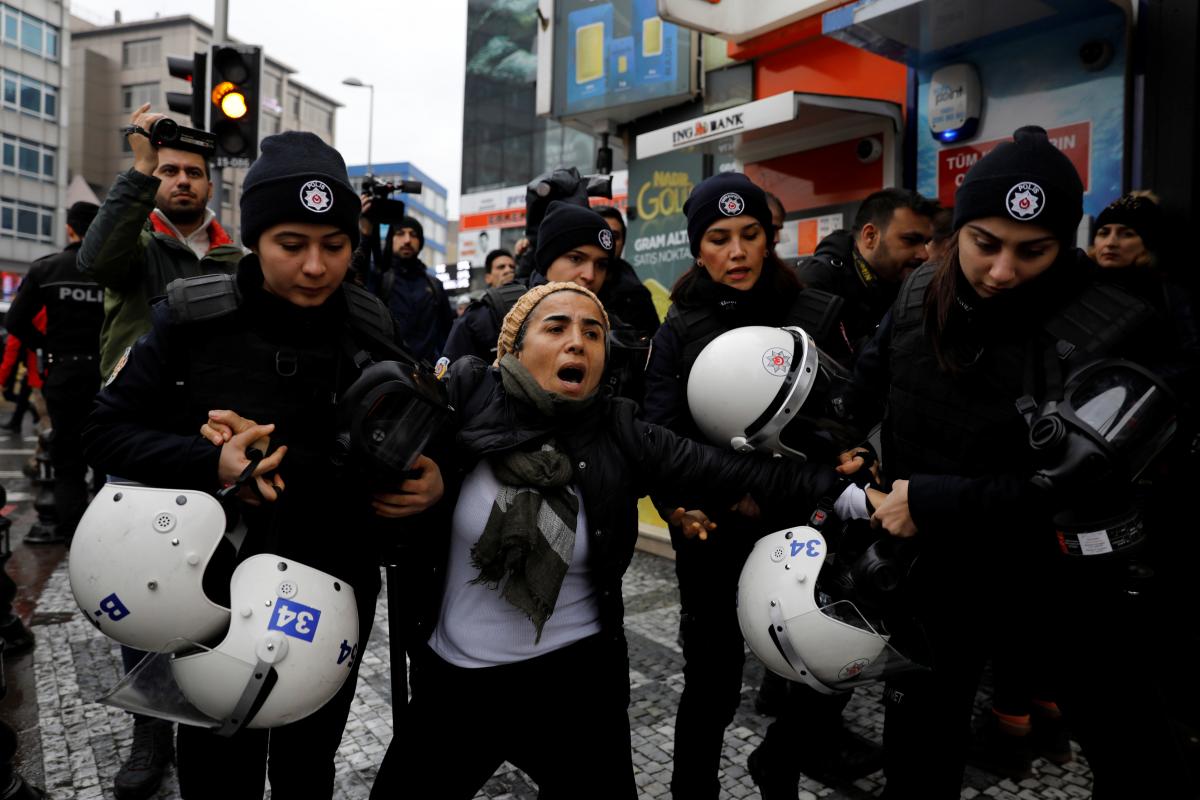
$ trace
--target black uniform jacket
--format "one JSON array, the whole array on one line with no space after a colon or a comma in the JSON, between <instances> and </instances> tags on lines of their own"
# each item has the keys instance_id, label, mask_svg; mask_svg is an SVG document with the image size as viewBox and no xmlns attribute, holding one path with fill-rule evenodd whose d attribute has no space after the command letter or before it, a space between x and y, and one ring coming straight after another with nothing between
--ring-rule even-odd
<instances>
[{"instance_id":1,"label":"black uniform jacket","mask_svg":"<svg viewBox=\"0 0 1200 800\"><path fill-rule=\"evenodd\" d=\"M456 410L451 457L442 466L447 488L444 499L431 513L443 520L443 529L435 544L426 537L409 539L409 545L426 547L428 589L420 592L428 604L420 622L420 635L427 638L438 615L449 535L448 528L463 478L483 459L552 438L570 455L588 521L591 568L601 599L601 620L605 630L617 636L624 616L620 581L631 561L637 537L637 499L651 491L667 496L702 493L729 506L749 491L784 502L793 498L810 505L819 498L835 499L847 484L832 469L725 451L679 437L664 428L635 419L636 405L628 400L603 397L580 419L557 424L509 398L503 388L498 370L473 357L455 362L448 377L451 403Z\"/></svg>"},{"instance_id":2,"label":"black uniform jacket","mask_svg":"<svg viewBox=\"0 0 1200 800\"><path fill-rule=\"evenodd\" d=\"M103 289L92 279L83 275L77 268L76 261L81 244L77 242L67 246L66 250L34 261L15 298L5 320L6 327L31 349L44 349L48 355L98 357L100 328L104 318ZM43 306L47 308L47 325L44 337L34 326L33 319Z\"/></svg>"},{"instance_id":3,"label":"black uniform jacket","mask_svg":"<svg viewBox=\"0 0 1200 800\"><path fill-rule=\"evenodd\" d=\"M831 233L822 240L813 255L800 261L797 266L798 277L805 287L819 289L841 297L844 301L834 330L818 344L842 364L852 365L862 348L870 338L897 295L898 285L885 283L871 273L863 274L855 260L855 247L853 233L842 230Z\"/></svg>"},{"instance_id":4,"label":"black uniform jacket","mask_svg":"<svg viewBox=\"0 0 1200 800\"><path fill-rule=\"evenodd\" d=\"M952 315L953 334L946 335L953 348L972 354L957 374L939 367L924 322L922 284L928 283L936 265L925 264L908 277L897 300L856 363L853 389L847 402L864 430L880 419L884 420L882 464L889 480L909 479L908 499L912 517L925 540L936 539L951 547L1000 547L1007 537L1046 536L1051 499L1034 489L1029 480L1036 466L1026 423L1015 403L1025 392L1030 358L1042 359L1040 347L1032 352L1030 343L1044 336L1042 327L1098 277L1095 265L1080 251L1068 251L1042 275L1001 297L981 301L960 275L959 304ZM1143 327L1121 335L1108 356L1144 361Z\"/></svg>"},{"instance_id":5,"label":"black uniform jacket","mask_svg":"<svg viewBox=\"0 0 1200 800\"><path fill-rule=\"evenodd\" d=\"M346 579L360 594L379 590L379 552L398 524L372 515L366 483L334 469L339 417L336 401L358 375L346 346L348 309L342 286L318 308L300 308L265 291L256 257L250 254L239 264L237 280L243 298L236 311L207 321L173 324L169 302L158 303L153 310L151 331L134 345L128 359L102 389L83 436L88 460L109 474L154 486L218 492L219 449L198 434L209 409L230 409L259 423L276 424L270 447L288 446L278 473L287 485L281 500L258 508L237 504L249 530L247 555L262 547ZM389 320L380 303L379 317ZM377 361L387 353L372 352ZM370 344L356 343L370 352Z\"/></svg>"}]
</instances>

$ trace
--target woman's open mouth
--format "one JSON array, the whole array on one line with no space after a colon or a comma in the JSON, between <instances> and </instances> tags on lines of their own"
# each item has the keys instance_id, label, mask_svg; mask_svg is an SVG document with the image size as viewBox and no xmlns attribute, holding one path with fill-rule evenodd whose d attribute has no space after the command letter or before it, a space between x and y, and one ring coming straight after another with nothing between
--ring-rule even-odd
<instances>
[{"instance_id":1,"label":"woman's open mouth","mask_svg":"<svg viewBox=\"0 0 1200 800\"><path fill-rule=\"evenodd\" d=\"M556 374L560 381L570 387L576 388L582 385L587 372L582 366L576 365L567 365L560 368Z\"/></svg>"}]
</instances>

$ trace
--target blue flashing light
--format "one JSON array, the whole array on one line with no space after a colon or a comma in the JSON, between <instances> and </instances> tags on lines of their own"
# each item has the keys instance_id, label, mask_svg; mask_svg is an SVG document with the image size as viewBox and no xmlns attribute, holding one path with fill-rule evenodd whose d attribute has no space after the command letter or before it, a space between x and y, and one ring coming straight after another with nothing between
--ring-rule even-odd
<instances>
[{"instance_id":1,"label":"blue flashing light","mask_svg":"<svg viewBox=\"0 0 1200 800\"><path fill-rule=\"evenodd\" d=\"M944 142L948 142L955 141L959 136L961 130L954 129L950 130L946 130L938 133L937 135L940 140Z\"/></svg>"}]
</instances>

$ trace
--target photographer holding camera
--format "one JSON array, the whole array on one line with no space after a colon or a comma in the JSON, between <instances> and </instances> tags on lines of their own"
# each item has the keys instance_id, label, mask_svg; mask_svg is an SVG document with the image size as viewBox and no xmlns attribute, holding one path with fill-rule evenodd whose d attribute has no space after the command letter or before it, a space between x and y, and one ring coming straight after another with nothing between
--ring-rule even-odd
<instances>
[{"instance_id":1,"label":"photographer holding camera","mask_svg":"<svg viewBox=\"0 0 1200 800\"><path fill-rule=\"evenodd\" d=\"M105 313L100 334L100 377L103 381L116 372L139 337L151 330L151 301L166 294L166 286L176 279L214 273L232 273L243 253L217 221L215 213L206 207L212 193L207 161L213 150L196 137L180 135L184 130L146 104L135 110L125 131L135 159L132 168L118 175L82 242L77 263L80 272L105 288ZM117 798L138 798L151 796L160 784L167 764L173 759L172 724L147 717L135 716L132 752L114 781ZM123 646L122 655L127 670L135 666L145 653ZM154 133L161 142L164 128L178 136L173 147L153 145Z\"/></svg>"},{"instance_id":2,"label":"photographer holding camera","mask_svg":"<svg viewBox=\"0 0 1200 800\"><path fill-rule=\"evenodd\" d=\"M440 355L455 317L444 288L439 280L432 276L418 256L424 245L424 234L421 222L407 215L389 225L382 247L378 233L380 221L387 222L386 217L377 221L372 209L389 202L386 197L393 187L372 180L363 182L361 226L362 239L354 254L351 268L362 280L366 288L382 300L388 308L406 345L412 353L432 363Z\"/></svg>"},{"instance_id":3,"label":"photographer holding camera","mask_svg":"<svg viewBox=\"0 0 1200 800\"><path fill-rule=\"evenodd\" d=\"M132 114L126 137L135 158L131 169L118 175L79 250L78 269L104 287L106 313L101 332L100 378L105 379L136 340L150 329L150 301L165 294L166 286L175 279L213 273L231 273L243 253L206 206L212 194L207 161L213 150L192 137L180 136L173 147L153 145L149 134L166 115L152 112L146 103Z\"/></svg>"}]
</instances>

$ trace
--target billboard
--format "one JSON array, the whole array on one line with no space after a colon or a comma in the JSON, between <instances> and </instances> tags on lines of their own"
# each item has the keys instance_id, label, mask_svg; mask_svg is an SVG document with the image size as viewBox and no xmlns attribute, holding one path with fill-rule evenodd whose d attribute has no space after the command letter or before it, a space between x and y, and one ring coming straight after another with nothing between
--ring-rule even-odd
<instances>
[{"instance_id":1,"label":"billboard","mask_svg":"<svg viewBox=\"0 0 1200 800\"><path fill-rule=\"evenodd\" d=\"M631 209L624 256L644 283L655 281L665 289L669 289L678 277L690 267L693 262L687 236L687 221L682 208L692 189L704 176L704 155L696 153L669 153L655 157L637 160L631 167L629 177L629 204Z\"/></svg>"},{"instance_id":2,"label":"billboard","mask_svg":"<svg viewBox=\"0 0 1200 800\"><path fill-rule=\"evenodd\" d=\"M651 100L686 95L690 89L691 34L658 16L655 0L613 0L607 3L588 0L557 0L555 12L553 84L554 88L553 112L555 116L573 116Z\"/></svg>"}]
</instances>

